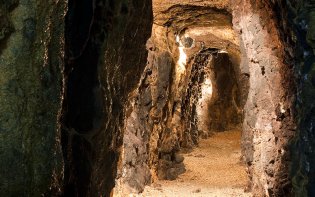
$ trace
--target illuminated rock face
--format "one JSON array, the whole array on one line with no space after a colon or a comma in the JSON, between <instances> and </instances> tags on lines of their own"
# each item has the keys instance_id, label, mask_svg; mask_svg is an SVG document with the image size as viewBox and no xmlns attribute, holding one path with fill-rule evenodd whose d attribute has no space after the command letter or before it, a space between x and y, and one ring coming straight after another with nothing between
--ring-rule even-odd
<instances>
[{"instance_id":1,"label":"illuminated rock face","mask_svg":"<svg viewBox=\"0 0 315 197\"><path fill-rule=\"evenodd\" d=\"M281 37L281 31L278 27L277 21L272 19L276 16L271 9L274 4L260 3L255 4L245 1L239 1L232 5L233 15L233 24L236 30L240 33L242 54L247 55L242 60L243 67L246 68L249 76L249 88L248 97L244 109L243 139L242 139L244 154L254 194L277 195L284 195L291 189L289 174L289 145L288 141L293 137L296 127L294 116L294 79L292 65L286 62L287 59L284 44ZM243 4L245 9L239 7L238 4Z\"/></svg>"}]
</instances>

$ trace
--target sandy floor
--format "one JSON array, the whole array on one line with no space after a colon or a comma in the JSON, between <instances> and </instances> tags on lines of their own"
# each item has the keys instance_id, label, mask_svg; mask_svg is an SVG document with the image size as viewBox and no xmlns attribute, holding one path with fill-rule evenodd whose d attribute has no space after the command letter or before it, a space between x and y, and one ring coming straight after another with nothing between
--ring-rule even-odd
<instances>
[{"instance_id":1,"label":"sandy floor","mask_svg":"<svg viewBox=\"0 0 315 197\"><path fill-rule=\"evenodd\" d=\"M146 187L144 192L138 196L151 197L189 197L193 196L200 197L219 197L230 196L234 197L241 196L250 197L251 193L244 193L244 189L247 182L247 179L244 166L240 162L240 132L234 130L216 134L210 138L200 141L200 145L191 152L182 155L185 157L184 164L185 162L186 171L184 174L180 175L178 179L173 181L158 181L149 186Z\"/></svg>"}]
</instances>

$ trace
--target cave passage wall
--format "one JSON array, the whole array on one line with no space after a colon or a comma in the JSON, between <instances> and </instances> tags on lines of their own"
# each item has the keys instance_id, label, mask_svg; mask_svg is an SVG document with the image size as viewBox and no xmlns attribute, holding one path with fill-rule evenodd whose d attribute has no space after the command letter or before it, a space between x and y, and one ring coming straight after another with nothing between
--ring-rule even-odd
<instances>
[{"instance_id":1,"label":"cave passage wall","mask_svg":"<svg viewBox=\"0 0 315 197\"><path fill-rule=\"evenodd\" d=\"M122 140L121 130L123 123L124 106L127 101L127 96L136 86L146 63L147 53L145 44L151 32L152 22L152 4L150 0L123 0L119 1L105 0L64 1L54 0L50 1L16 0L10 1L0 0L0 7L0 122L0 196L110 196L116 174L116 167Z\"/></svg>"},{"instance_id":2,"label":"cave passage wall","mask_svg":"<svg viewBox=\"0 0 315 197\"><path fill-rule=\"evenodd\" d=\"M62 144L65 161L64 196L110 196L111 191L114 186L118 161L122 143L122 131L124 124L124 117L128 103L127 96L137 85L146 63L147 53L145 44L151 32L152 20L152 4L150 0L127 0L113 1L109 0L81 1L70 0L66 20L66 29L65 33L66 39L65 87L62 119Z\"/></svg>"},{"instance_id":3,"label":"cave passage wall","mask_svg":"<svg viewBox=\"0 0 315 197\"><path fill-rule=\"evenodd\" d=\"M291 54L295 67L296 74L298 78L298 86L296 106L298 127L296 135L292 142L291 151L292 158L291 175L293 179L293 188L296 196L315 196L315 178L315 142L314 137L315 130L314 126L315 120L315 70L314 46L315 34L315 14L314 10L315 2L308 0L298 1L290 0L285 4L277 3L277 9L282 9L281 16L284 17L288 16L288 22L280 24L284 31L289 33L285 34L289 46L294 46L292 49Z\"/></svg>"},{"instance_id":4,"label":"cave passage wall","mask_svg":"<svg viewBox=\"0 0 315 197\"><path fill-rule=\"evenodd\" d=\"M265 189L267 195L285 195L294 193L295 196L311 196L315 195L314 184L315 171L313 167L315 163L314 160L314 122L314 20L314 2L310 1L293 1L251 1L251 6L254 13L260 15L260 23L263 29L267 29L268 38L258 34L265 31L257 31L252 38L250 34L245 34L244 27L255 33L255 29L251 24L255 19L255 15L242 14L246 9L242 8L239 10L234 8L236 16L247 18L242 26L242 22L235 17L236 27L241 27L239 30L243 31L244 48L248 50L251 48L255 49L252 53L248 52L243 54L251 55L260 52L261 45L258 38L265 38L273 40L266 43L265 46L272 49L283 65L280 70L281 82L272 81L273 86L277 84L282 86L282 92L278 96L282 99L281 103L283 107L276 107L275 110L277 116L276 120L281 122L281 127L273 131L275 134L276 146L281 147L281 156L278 165L279 167L275 176L271 176L267 179L267 183L275 182L276 184ZM255 39L254 46L246 41L246 37L248 40ZM246 5L245 1L239 1L238 4ZM252 58L251 61L255 63L257 59ZM282 45L272 46L277 42ZM282 104L287 102L287 107ZM266 168L266 173L271 172ZM258 64L262 65L258 59ZM260 156L263 152L264 151L260 151Z\"/></svg>"},{"instance_id":5,"label":"cave passage wall","mask_svg":"<svg viewBox=\"0 0 315 197\"><path fill-rule=\"evenodd\" d=\"M242 54L247 56L242 58L242 63L248 70L250 76L249 93L245 108L242 140L243 152L249 173L253 193L259 195L280 196L291 192L292 187L289 172L290 159L289 142L296 132L295 113L295 93L296 89L293 64L288 56L286 43L286 39L282 37L282 30L279 25L273 3L266 1L236 1L232 6L234 28L240 33Z\"/></svg>"},{"instance_id":6,"label":"cave passage wall","mask_svg":"<svg viewBox=\"0 0 315 197\"><path fill-rule=\"evenodd\" d=\"M241 130L241 126L243 119L243 106L241 106L241 98L239 86L238 82L233 65L229 59L229 55L226 53L220 53L214 55L212 64L208 72L209 74L206 73L205 78L209 78L212 83L212 95L210 100L206 105L201 107L207 109L203 109L201 113L207 113L205 119L197 122L202 122L208 126L208 128L204 128L202 131L214 132L221 131L225 131L236 128ZM203 93L203 90L200 91Z\"/></svg>"},{"instance_id":7,"label":"cave passage wall","mask_svg":"<svg viewBox=\"0 0 315 197\"><path fill-rule=\"evenodd\" d=\"M64 42L64 17L67 4L63 1L56 1L52 0L44 1L16 0L11 1L1 0L0 5L0 128L0 196L33 196L50 195L54 193L59 193L61 186L63 163L60 142L60 128L57 120L60 112L61 104L62 78Z\"/></svg>"}]
</instances>

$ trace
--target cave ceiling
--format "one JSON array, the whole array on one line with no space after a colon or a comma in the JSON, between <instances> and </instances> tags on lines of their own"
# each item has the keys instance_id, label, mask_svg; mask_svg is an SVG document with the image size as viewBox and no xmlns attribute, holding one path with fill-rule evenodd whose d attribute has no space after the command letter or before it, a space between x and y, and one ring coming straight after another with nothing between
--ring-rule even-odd
<instances>
[{"instance_id":1,"label":"cave ceiling","mask_svg":"<svg viewBox=\"0 0 315 197\"><path fill-rule=\"evenodd\" d=\"M204 47L209 48L215 48L223 50L228 53L233 64L240 64L239 38L237 32L234 31L232 23L232 16L229 10L229 1L195 1L187 0L181 1L153 0L154 25L156 29L162 27L168 30L165 32L170 32L174 33L166 36L172 36L189 37L193 39L193 46L185 48L185 52L189 58L194 55Z\"/></svg>"}]
</instances>

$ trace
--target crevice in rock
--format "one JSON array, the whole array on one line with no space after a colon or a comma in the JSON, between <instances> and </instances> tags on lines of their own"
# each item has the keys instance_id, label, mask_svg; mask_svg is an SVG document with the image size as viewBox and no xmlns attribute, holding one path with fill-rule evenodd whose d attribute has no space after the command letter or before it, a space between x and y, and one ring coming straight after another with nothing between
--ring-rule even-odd
<instances>
[{"instance_id":1,"label":"crevice in rock","mask_svg":"<svg viewBox=\"0 0 315 197\"><path fill-rule=\"evenodd\" d=\"M62 142L65 165L64 196L110 196L115 183L122 145L124 132L124 116L128 111L129 102L127 98L138 83L146 61L145 43L151 30L152 20L151 0L141 1L84 0L85 1L69 0L68 5L68 11L66 17L66 27L65 31L66 43L64 78L64 93L63 108L61 120L62 128ZM137 154L141 151L134 147Z\"/></svg>"},{"instance_id":2,"label":"crevice in rock","mask_svg":"<svg viewBox=\"0 0 315 197\"><path fill-rule=\"evenodd\" d=\"M82 1L70 0L68 3L68 11L66 16L65 41L66 46L65 59L66 63L64 73L65 82L64 93L62 123L62 142L65 165L64 192L64 196L87 196L92 189L90 184L95 152L97 149L92 139L101 131L102 127L103 114L102 91L99 79L99 66L101 49L105 38L105 33L104 7L100 0L86 0ZM109 180L106 191L114 184Z\"/></svg>"}]
</instances>

